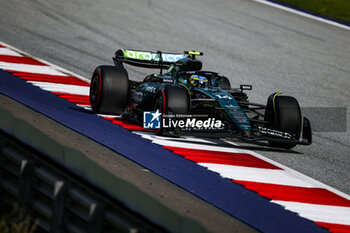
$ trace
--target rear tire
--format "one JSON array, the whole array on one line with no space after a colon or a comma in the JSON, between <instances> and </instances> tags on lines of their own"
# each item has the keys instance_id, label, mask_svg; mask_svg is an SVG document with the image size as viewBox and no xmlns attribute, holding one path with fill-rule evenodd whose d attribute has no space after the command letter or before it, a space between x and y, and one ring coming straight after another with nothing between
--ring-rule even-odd
<instances>
[{"instance_id":1,"label":"rear tire","mask_svg":"<svg viewBox=\"0 0 350 233\"><path fill-rule=\"evenodd\" d=\"M292 135L295 140L299 140L301 131L301 126L302 120L300 107L298 101L294 97L288 96L282 96L276 95L274 101L273 99L274 93L269 97L266 109L265 116L265 121L267 121L275 128L281 131L286 132ZM271 146L289 149L296 146L296 142L280 142L268 141ZM275 103L273 104L273 100Z\"/></svg>"},{"instance_id":2,"label":"rear tire","mask_svg":"<svg viewBox=\"0 0 350 233\"><path fill-rule=\"evenodd\" d=\"M129 81L127 71L123 68L112 66L100 66L95 69L92 77L90 87L90 102L93 112L103 114L107 114L118 115L122 113L127 105L129 101Z\"/></svg>"},{"instance_id":3,"label":"rear tire","mask_svg":"<svg viewBox=\"0 0 350 233\"><path fill-rule=\"evenodd\" d=\"M162 114L170 115L183 114L188 114L190 106L189 105L189 101L187 91L180 87L167 85L162 88L158 90L153 101L153 108L156 112L157 108ZM158 135L169 136L172 134L169 132L173 129L169 128L163 128L161 125L161 129L156 132ZM161 120L163 119L163 115L162 116Z\"/></svg>"}]
</instances>

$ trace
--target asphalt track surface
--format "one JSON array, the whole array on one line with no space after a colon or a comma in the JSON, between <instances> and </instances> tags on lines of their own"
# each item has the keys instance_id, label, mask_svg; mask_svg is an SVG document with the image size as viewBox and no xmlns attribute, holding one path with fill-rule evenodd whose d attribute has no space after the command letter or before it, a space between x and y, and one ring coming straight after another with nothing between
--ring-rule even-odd
<instances>
[{"instance_id":1,"label":"asphalt track surface","mask_svg":"<svg viewBox=\"0 0 350 233\"><path fill-rule=\"evenodd\" d=\"M181 52L190 49L203 51L206 55L202 58L205 70L219 71L229 77L233 86L241 84L253 84L253 91L249 94L251 101L265 103L267 97L271 92L279 91L297 97L302 107L349 107L350 99L350 31L342 29L247 0L191 1L167 1L142 0L116 1L109 0L89 1L78 0L66 1L40 0L0 0L0 40L16 47L88 78L98 64L112 64L111 58L117 48L127 48ZM239 144L244 148L250 149L346 193L350 195L350 145L350 132L314 132L314 143L310 146L298 146L291 151L276 150L259 145ZM131 68L129 74L131 79L142 79L149 71ZM322 121L323 116L310 121ZM350 120L348 110L347 117L347 126Z\"/></svg>"}]
</instances>

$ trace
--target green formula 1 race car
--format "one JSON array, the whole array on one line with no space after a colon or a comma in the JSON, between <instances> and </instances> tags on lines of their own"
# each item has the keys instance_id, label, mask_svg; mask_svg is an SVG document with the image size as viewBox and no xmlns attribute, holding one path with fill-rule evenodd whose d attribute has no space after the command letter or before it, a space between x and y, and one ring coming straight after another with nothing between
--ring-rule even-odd
<instances>
[{"instance_id":1,"label":"green formula 1 race car","mask_svg":"<svg viewBox=\"0 0 350 233\"><path fill-rule=\"evenodd\" d=\"M215 72L207 71L202 71L202 62L195 57L203 54L201 52L189 51L182 53L170 53L129 50L124 49L116 51L114 59L115 66L100 66L96 68L92 76L90 90L90 100L92 109L94 113L119 115L138 124L143 124L145 128L153 127L158 134L170 136L191 135L207 137L221 137L237 138L248 142L261 141L267 141L272 147L291 148L299 144L310 145L312 141L311 125L308 119L302 116L298 102L294 97L281 95L281 93L274 93L269 96L266 105L250 102L245 91L253 89L251 85L242 85L238 88L232 88L228 78ZM145 77L143 81L135 81L129 80L128 73L123 64L146 68L160 68L159 74L151 74ZM154 120L158 120L157 125L152 125Z\"/></svg>"}]
</instances>

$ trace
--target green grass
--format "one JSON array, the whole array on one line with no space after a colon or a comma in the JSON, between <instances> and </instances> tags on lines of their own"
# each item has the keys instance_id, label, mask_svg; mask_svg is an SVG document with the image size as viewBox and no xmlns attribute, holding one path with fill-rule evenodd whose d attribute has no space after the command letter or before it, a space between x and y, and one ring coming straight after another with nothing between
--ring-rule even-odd
<instances>
[{"instance_id":1,"label":"green grass","mask_svg":"<svg viewBox=\"0 0 350 233\"><path fill-rule=\"evenodd\" d=\"M343 21L347 23L350 23L350 0L275 0L282 3L299 8L331 18Z\"/></svg>"},{"instance_id":2,"label":"green grass","mask_svg":"<svg viewBox=\"0 0 350 233\"><path fill-rule=\"evenodd\" d=\"M37 227L38 223L36 222L31 222L30 217L31 216L24 216L23 214L23 210L21 210L17 204L14 204L13 207L12 211L5 215L0 217L0 233L34 233Z\"/></svg>"}]
</instances>

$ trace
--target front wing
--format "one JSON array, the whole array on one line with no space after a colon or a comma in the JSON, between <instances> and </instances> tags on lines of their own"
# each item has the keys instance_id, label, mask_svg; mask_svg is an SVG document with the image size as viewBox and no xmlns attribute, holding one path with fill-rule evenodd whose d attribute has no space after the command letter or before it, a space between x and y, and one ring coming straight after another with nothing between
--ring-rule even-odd
<instances>
[{"instance_id":1,"label":"front wing","mask_svg":"<svg viewBox=\"0 0 350 233\"><path fill-rule=\"evenodd\" d=\"M301 138L298 140L294 139L290 134L268 127L264 125L258 125L254 126L253 130L248 132L237 131L229 130L205 130L187 131L176 129L170 130L170 134L174 136L196 136L213 138L234 138L239 139L246 142L252 142L263 141L293 143L301 145L310 145L312 142L312 133L310 121L304 117L303 120L303 125L301 134Z\"/></svg>"}]
</instances>

